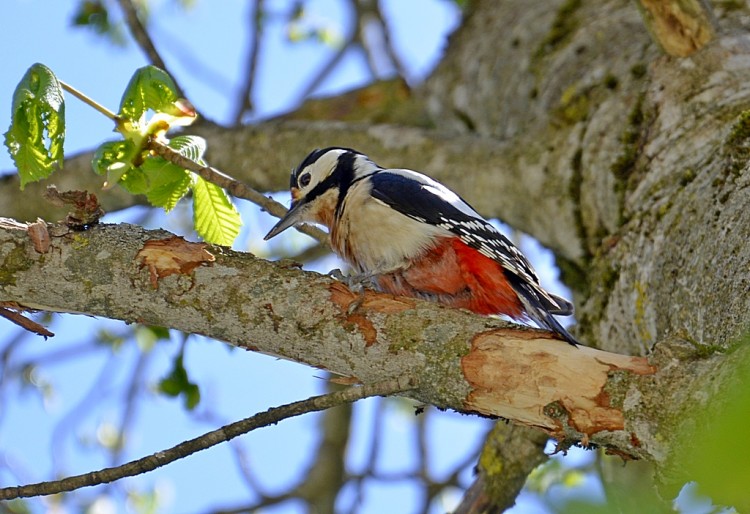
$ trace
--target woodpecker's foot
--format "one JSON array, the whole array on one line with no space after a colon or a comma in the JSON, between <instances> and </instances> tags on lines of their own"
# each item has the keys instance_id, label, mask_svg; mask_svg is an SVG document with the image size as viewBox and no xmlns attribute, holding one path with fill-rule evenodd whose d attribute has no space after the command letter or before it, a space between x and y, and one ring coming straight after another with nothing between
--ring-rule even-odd
<instances>
[{"instance_id":1,"label":"woodpecker's foot","mask_svg":"<svg viewBox=\"0 0 750 514\"><path fill-rule=\"evenodd\" d=\"M340 269L336 268L328 272L327 275L336 280L345 283L347 280L347 278Z\"/></svg>"},{"instance_id":2,"label":"woodpecker's foot","mask_svg":"<svg viewBox=\"0 0 750 514\"><path fill-rule=\"evenodd\" d=\"M347 307L347 314L351 315L359 309L364 301L366 289L377 289L378 285L375 279L375 275L371 273L358 274L346 276L338 269L334 269L327 274L345 284L352 292L357 293L357 298Z\"/></svg>"},{"instance_id":3,"label":"woodpecker's foot","mask_svg":"<svg viewBox=\"0 0 750 514\"><path fill-rule=\"evenodd\" d=\"M350 275L344 275L340 269L334 269L327 273L327 275L345 284L352 292L359 292L366 288L378 290L378 284L375 278L375 273L366 273Z\"/></svg>"}]
</instances>

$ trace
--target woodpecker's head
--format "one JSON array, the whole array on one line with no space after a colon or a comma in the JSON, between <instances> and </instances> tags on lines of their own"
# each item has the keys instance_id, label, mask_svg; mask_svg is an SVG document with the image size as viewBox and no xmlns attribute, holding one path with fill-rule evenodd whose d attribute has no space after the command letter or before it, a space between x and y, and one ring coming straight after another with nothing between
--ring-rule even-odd
<instances>
[{"instance_id":1,"label":"woodpecker's head","mask_svg":"<svg viewBox=\"0 0 750 514\"><path fill-rule=\"evenodd\" d=\"M323 224L330 228L335 212L353 182L380 169L365 155L355 150L341 147L330 147L313 151L291 172L290 185L292 200L289 212L268 232L264 239L268 240L290 227L303 222L311 222Z\"/></svg>"}]
</instances>

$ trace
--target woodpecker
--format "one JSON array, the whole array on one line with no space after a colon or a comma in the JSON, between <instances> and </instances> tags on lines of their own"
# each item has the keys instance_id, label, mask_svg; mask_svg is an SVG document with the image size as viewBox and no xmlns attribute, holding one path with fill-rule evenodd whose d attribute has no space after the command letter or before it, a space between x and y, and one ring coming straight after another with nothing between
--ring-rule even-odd
<instances>
[{"instance_id":1,"label":"woodpecker","mask_svg":"<svg viewBox=\"0 0 750 514\"><path fill-rule=\"evenodd\" d=\"M368 277L381 290L392 294L420 298L485 315L503 314L517 321L532 321L575 346L579 342L555 319L554 315L572 315L573 304L543 289L532 266L515 245L454 192L426 175L407 169L386 169L377 165L365 155L350 148L331 147L313 150L292 172L290 182L292 201L290 211L264 236L266 241L298 223L311 222L328 227L332 249L359 274Z\"/></svg>"}]
</instances>

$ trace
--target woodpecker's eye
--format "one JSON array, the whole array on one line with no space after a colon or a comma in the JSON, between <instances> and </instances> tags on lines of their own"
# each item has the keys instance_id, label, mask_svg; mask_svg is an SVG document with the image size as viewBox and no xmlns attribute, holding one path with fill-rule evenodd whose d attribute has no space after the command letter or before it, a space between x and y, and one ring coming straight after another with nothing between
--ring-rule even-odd
<instances>
[{"instance_id":1,"label":"woodpecker's eye","mask_svg":"<svg viewBox=\"0 0 750 514\"><path fill-rule=\"evenodd\" d=\"M301 175L298 180L298 183L300 187L305 187L309 185L311 180L311 176L310 173L306 172Z\"/></svg>"}]
</instances>

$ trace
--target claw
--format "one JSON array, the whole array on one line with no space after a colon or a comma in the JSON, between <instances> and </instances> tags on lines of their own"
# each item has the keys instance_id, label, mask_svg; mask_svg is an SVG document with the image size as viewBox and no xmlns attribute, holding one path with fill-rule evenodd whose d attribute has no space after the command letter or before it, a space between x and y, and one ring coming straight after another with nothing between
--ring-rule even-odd
<instances>
[{"instance_id":1,"label":"claw","mask_svg":"<svg viewBox=\"0 0 750 514\"><path fill-rule=\"evenodd\" d=\"M357 298L348 306L347 311L348 315L352 314L360 308L365 298L365 289L371 289L378 290L379 287L374 273L365 273L346 276L338 269L334 269L327 273L327 275L345 284L352 292L357 293Z\"/></svg>"},{"instance_id":2,"label":"claw","mask_svg":"<svg viewBox=\"0 0 750 514\"><path fill-rule=\"evenodd\" d=\"M354 292L358 292L363 289L367 288L375 290L379 290L379 286L375 278L377 274L373 273L365 273L349 275L344 275L340 269L333 269L327 273L327 275L345 284L348 288Z\"/></svg>"},{"instance_id":3,"label":"claw","mask_svg":"<svg viewBox=\"0 0 750 514\"><path fill-rule=\"evenodd\" d=\"M327 275L334 279L339 281L342 282L346 282L347 278L340 269L336 268L328 272Z\"/></svg>"},{"instance_id":4,"label":"claw","mask_svg":"<svg viewBox=\"0 0 750 514\"><path fill-rule=\"evenodd\" d=\"M347 284L352 291L362 290L366 288L375 290L379 290L379 285L376 279L376 274L371 272L367 273L357 274L348 277Z\"/></svg>"}]
</instances>

